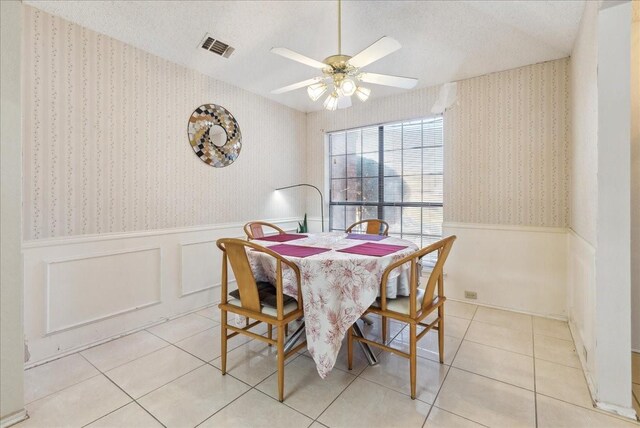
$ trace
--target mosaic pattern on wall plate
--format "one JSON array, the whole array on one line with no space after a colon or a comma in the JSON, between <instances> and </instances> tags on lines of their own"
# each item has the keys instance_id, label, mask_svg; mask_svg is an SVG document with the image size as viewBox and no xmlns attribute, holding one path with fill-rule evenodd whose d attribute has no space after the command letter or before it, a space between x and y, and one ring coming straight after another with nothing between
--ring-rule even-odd
<instances>
[{"instance_id":1,"label":"mosaic pattern on wall plate","mask_svg":"<svg viewBox=\"0 0 640 428\"><path fill-rule=\"evenodd\" d=\"M188 133L190 144L198 157L207 164L219 168L228 166L236 160L239 155L242 145L239 125L231 113L223 107L215 104L204 104L197 108L190 117L188 127ZM215 131L221 129L225 132L221 135Z\"/></svg>"}]
</instances>

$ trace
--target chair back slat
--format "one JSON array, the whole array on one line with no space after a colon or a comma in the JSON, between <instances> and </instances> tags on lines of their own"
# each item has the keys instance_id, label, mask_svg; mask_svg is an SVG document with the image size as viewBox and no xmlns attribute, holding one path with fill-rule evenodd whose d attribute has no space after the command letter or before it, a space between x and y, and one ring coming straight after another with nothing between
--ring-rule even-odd
<instances>
[{"instance_id":1,"label":"chair back slat","mask_svg":"<svg viewBox=\"0 0 640 428\"><path fill-rule=\"evenodd\" d=\"M374 234L376 235L380 233L380 230L381 224L379 221L375 220L370 220L367 224L366 233L369 234Z\"/></svg>"},{"instance_id":2,"label":"chair back slat","mask_svg":"<svg viewBox=\"0 0 640 428\"><path fill-rule=\"evenodd\" d=\"M382 235L387 236L389 227L387 222L383 220L377 219L366 219L357 222L348 227L346 230L347 233L351 233L355 229L361 229L357 227L366 224L365 233L369 234L378 235Z\"/></svg>"},{"instance_id":3,"label":"chair back slat","mask_svg":"<svg viewBox=\"0 0 640 428\"><path fill-rule=\"evenodd\" d=\"M261 221L253 221L245 224L244 229L246 235L249 240L261 238L265 236L264 229L263 227L267 227L274 230L279 234L283 234L286 232L276 225Z\"/></svg>"},{"instance_id":4,"label":"chair back slat","mask_svg":"<svg viewBox=\"0 0 640 428\"><path fill-rule=\"evenodd\" d=\"M250 225L250 228L254 239L264 237L264 231L261 224L254 223Z\"/></svg>"},{"instance_id":5,"label":"chair back slat","mask_svg":"<svg viewBox=\"0 0 640 428\"><path fill-rule=\"evenodd\" d=\"M249 310L260 312L260 303L257 285L248 259L244 245L231 242L225 242L226 252L237 282L242 307Z\"/></svg>"},{"instance_id":6,"label":"chair back slat","mask_svg":"<svg viewBox=\"0 0 640 428\"><path fill-rule=\"evenodd\" d=\"M425 310L433 301L437 286L438 297L443 297L444 292L443 287L443 268L446 260L450 252L456 236L449 236L429 246L430 250L427 254L437 250L438 254L437 260L428 280L425 290L421 307Z\"/></svg>"},{"instance_id":7,"label":"chair back slat","mask_svg":"<svg viewBox=\"0 0 640 428\"><path fill-rule=\"evenodd\" d=\"M277 307L278 319L282 319L283 313L283 285L282 278L283 264L287 269L292 269L296 279L298 295L298 309L302 310L302 303L301 276L299 267L279 254L265 247L249 241L235 238L221 238L216 241L217 246L223 252L222 287L223 295L221 301L226 304L227 282L227 270L226 265L228 260L236 279L242 308L260 313L261 309L257 284L247 255L247 250L264 253L276 259L276 279Z\"/></svg>"}]
</instances>

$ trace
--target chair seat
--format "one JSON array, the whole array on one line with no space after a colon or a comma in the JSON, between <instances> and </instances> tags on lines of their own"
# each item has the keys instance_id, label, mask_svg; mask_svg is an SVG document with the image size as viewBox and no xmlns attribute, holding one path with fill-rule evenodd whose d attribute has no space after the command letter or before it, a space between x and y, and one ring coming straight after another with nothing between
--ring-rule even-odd
<instances>
[{"instance_id":1,"label":"chair seat","mask_svg":"<svg viewBox=\"0 0 640 428\"><path fill-rule=\"evenodd\" d=\"M277 308L277 292L275 287L271 283L258 281L256 283L258 291L259 299L262 306L268 306L273 308ZM285 306L290 303L296 301L293 297L283 294L283 303ZM236 299L240 299L240 295L239 290L234 290L229 293L230 296Z\"/></svg>"},{"instance_id":2,"label":"chair seat","mask_svg":"<svg viewBox=\"0 0 640 428\"><path fill-rule=\"evenodd\" d=\"M294 298L294 301L284 305L283 310L283 315L285 316L297 310L298 308L297 303ZM277 317L277 309L269 306L262 306L260 312L263 314L274 317ZM233 298L233 299L228 300L228 304L241 308L241 301L238 299Z\"/></svg>"},{"instance_id":3,"label":"chair seat","mask_svg":"<svg viewBox=\"0 0 640 428\"><path fill-rule=\"evenodd\" d=\"M261 305L261 313L271 316L277 316L277 292L275 287L271 284L267 282L256 282L258 290L259 298ZM283 295L283 314L285 315L297 309L297 301L292 297L287 295ZM230 300L227 303L238 307L242 307L241 303L239 290L235 290L229 293L229 295L234 298Z\"/></svg>"},{"instance_id":4,"label":"chair seat","mask_svg":"<svg viewBox=\"0 0 640 428\"><path fill-rule=\"evenodd\" d=\"M403 314L410 315L410 298L402 296L395 299L391 299L387 298L386 303L387 310ZM416 298L416 311L421 310L424 293L424 290L418 288ZM378 298L372 305L372 307L381 308L381 304Z\"/></svg>"}]
</instances>

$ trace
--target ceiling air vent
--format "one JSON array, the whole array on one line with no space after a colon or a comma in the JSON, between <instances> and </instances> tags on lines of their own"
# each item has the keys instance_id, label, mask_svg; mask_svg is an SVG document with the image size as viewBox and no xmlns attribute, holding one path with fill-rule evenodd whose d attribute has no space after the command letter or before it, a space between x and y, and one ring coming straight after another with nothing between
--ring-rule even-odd
<instances>
[{"instance_id":1,"label":"ceiling air vent","mask_svg":"<svg viewBox=\"0 0 640 428\"><path fill-rule=\"evenodd\" d=\"M208 34L206 34L200 45L204 49L211 52L224 57L227 58L234 52L234 48L223 42L219 40L215 39Z\"/></svg>"}]
</instances>

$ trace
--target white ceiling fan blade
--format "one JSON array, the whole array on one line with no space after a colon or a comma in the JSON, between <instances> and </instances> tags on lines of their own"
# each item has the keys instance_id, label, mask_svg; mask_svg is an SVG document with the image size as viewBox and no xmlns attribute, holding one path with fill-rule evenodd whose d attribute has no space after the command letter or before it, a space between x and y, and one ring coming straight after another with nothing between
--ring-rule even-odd
<instances>
[{"instance_id":1,"label":"white ceiling fan blade","mask_svg":"<svg viewBox=\"0 0 640 428\"><path fill-rule=\"evenodd\" d=\"M271 52L279 55L291 60L313 67L318 69L322 69L328 66L327 65L319 61L310 58L286 48L276 47L271 49Z\"/></svg>"},{"instance_id":2,"label":"white ceiling fan blade","mask_svg":"<svg viewBox=\"0 0 640 428\"><path fill-rule=\"evenodd\" d=\"M323 79L320 77L315 77L317 78L308 79L304 81L299 82L280 88L271 91L271 94L281 94L290 91L305 87L318 82Z\"/></svg>"},{"instance_id":3,"label":"white ceiling fan blade","mask_svg":"<svg viewBox=\"0 0 640 428\"><path fill-rule=\"evenodd\" d=\"M364 82L380 85L396 87L406 89L411 89L415 87L418 83L418 79L405 77L388 75L373 73L362 73L359 75L359 79Z\"/></svg>"},{"instance_id":4,"label":"white ceiling fan blade","mask_svg":"<svg viewBox=\"0 0 640 428\"><path fill-rule=\"evenodd\" d=\"M337 108L340 109L348 108L352 106L351 97L349 96L343 96L338 98L338 103Z\"/></svg>"},{"instance_id":5,"label":"white ceiling fan blade","mask_svg":"<svg viewBox=\"0 0 640 428\"><path fill-rule=\"evenodd\" d=\"M401 48L400 42L390 37L384 36L356 55L349 60L349 64L357 68L360 68L372 63L380 59Z\"/></svg>"}]
</instances>

